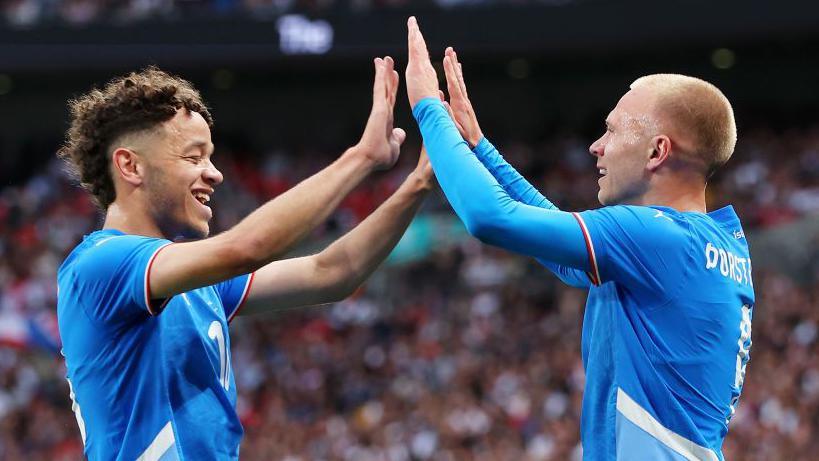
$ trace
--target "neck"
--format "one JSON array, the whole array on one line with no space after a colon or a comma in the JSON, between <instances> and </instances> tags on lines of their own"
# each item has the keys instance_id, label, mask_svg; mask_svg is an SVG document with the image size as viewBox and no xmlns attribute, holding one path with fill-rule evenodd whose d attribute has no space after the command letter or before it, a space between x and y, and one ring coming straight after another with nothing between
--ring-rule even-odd
<instances>
[{"instance_id":1,"label":"neck","mask_svg":"<svg viewBox=\"0 0 819 461\"><path fill-rule=\"evenodd\" d=\"M163 238L164 236L148 212L144 208L140 207L127 206L116 201L108 207L103 225L103 229L115 229L129 234Z\"/></svg>"},{"instance_id":2,"label":"neck","mask_svg":"<svg viewBox=\"0 0 819 461\"><path fill-rule=\"evenodd\" d=\"M704 213L707 211L705 191L706 186L700 178L673 178L667 177L660 181L655 182L649 190L635 204L647 206L653 205L664 206L683 212L688 211Z\"/></svg>"}]
</instances>

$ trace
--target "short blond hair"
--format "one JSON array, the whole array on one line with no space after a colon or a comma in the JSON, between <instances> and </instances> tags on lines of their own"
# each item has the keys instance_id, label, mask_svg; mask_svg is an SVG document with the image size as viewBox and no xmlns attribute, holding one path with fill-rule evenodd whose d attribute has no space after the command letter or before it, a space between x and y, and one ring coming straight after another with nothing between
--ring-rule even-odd
<instances>
[{"instance_id":1,"label":"short blond hair","mask_svg":"<svg viewBox=\"0 0 819 461\"><path fill-rule=\"evenodd\" d=\"M736 124L732 107L725 95L714 85L698 78L676 74L654 74L638 78L630 86L631 90L641 87L651 90L656 100L655 107L659 114L663 115L680 134L690 140L690 153L703 162L708 176L728 161L734 150L737 138Z\"/></svg>"}]
</instances>

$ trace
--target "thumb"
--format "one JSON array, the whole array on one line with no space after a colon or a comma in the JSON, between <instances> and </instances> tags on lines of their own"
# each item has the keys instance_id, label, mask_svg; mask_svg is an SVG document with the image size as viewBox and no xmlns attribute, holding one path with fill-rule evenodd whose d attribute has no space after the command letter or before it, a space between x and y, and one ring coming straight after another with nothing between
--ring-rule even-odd
<instances>
[{"instance_id":1,"label":"thumb","mask_svg":"<svg viewBox=\"0 0 819 461\"><path fill-rule=\"evenodd\" d=\"M399 145L400 146L405 141L406 137L406 133L403 129L399 128L394 128L392 131L392 139L396 141Z\"/></svg>"},{"instance_id":2,"label":"thumb","mask_svg":"<svg viewBox=\"0 0 819 461\"><path fill-rule=\"evenodd\" d=\"M450 105L448 101L443 101L443 103L452 120L455 124L458 130L462 137L466 138L466 132L459 120L456 117L453 110Z\"/></svg>"}]
</instances>

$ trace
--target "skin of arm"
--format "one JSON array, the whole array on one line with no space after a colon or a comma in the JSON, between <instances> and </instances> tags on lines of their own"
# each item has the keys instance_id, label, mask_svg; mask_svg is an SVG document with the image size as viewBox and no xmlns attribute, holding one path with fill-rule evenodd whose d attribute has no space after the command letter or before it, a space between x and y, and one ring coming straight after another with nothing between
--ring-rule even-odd
<instances>
[{"instance_id":1,"label":"skin of arm","mask_svg":"<svg viewBox=\"0 0 819 461\"><path fill-rule=\"evenodd\" d=\"M393 127L393 110L398 84L398 76L392 58L375 58L375 79L373 91L373 106L362 138L357 145L349 149L331 165L256 210L231 229L219 235L198 241L173 244L163 248L156 256L149 269L148 283L152 299L164 298L196 288L209 285L243 274L253 272L284 254L320 223L324 221L348 193L353 189L372 171L391 167L397 160L400 147L406 136L403 130Z\"/></svg>"},{"instance_id":2,"label":"skin of arm","mask_svg":"<svg viewBox=\"0 0 819 461\"><path fill-rule=\"evenodd\" d=\"M422 150L418 165L397 190L375 211L351 231L337 240L321 252L315 255L273 262L256 271L248 297L251 303L240 312L244 315L288 308L328 303L341 300L352 294L389 254L398 242L432 187L433 181L432 170L425 152Z\"/></svg>"}]
</instances>

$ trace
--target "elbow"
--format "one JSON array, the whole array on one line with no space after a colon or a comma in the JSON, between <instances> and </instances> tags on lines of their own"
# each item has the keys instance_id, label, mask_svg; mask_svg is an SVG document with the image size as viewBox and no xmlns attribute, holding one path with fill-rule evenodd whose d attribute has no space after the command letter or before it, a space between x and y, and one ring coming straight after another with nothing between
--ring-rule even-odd
<instances>
[{"instance_id":1,"label":"elbow","mask_svg":"<svg viewBox=\"0 0 819 461\"><path fill-rule=\"evenodd\" d=\"M339 283L339 284L326 288L324 299L324 303L334 303L342 301L352 295L357 290L361 283Z\"/></svg>"},{"instance_id":2,"label":"elbow","mask_svg":"<svg viewBox=\"0 0 819 461\"><path fill-rule=\"evenodd\" d=\"M252 272L262 267L268 262L258 250L258 245L251 239L236 238L225 233L223 238L224 240L221 245L221 258L229 267L229 271L238 275Z\"/></svg>"},{"instance_id":3,"label":"elbow","mask_svg":"<svg viewBox=\"0 0 819 461\"><path fill-rule=\"evenodd\" d=\"M314 280L320 281L318 288L321 294L322 303L329 303L342 301L354 293L361 284L361 280L356 275L349 264L342 261L333 261L323 257L323 253L319 253L314 259Z\"/></svg>"},{"instance_id":4,"label":"elbow","mask_svg":"<svg viewBox=\"0 0 819 461\"><path fill-rule=\"evenodd\" d=\"M487 244L494 244L497 240L497 236L503 232L503 222L502 218L487 214L482 215L478 215L464 221L465 226L470 235Z\"/></svg>"}]
</instances>

